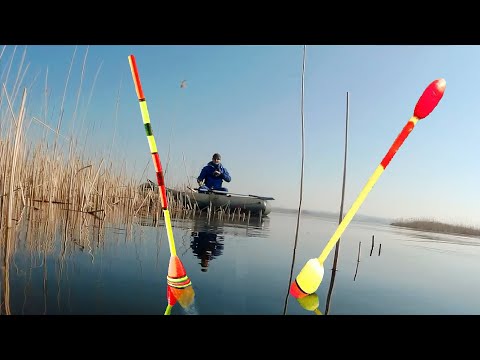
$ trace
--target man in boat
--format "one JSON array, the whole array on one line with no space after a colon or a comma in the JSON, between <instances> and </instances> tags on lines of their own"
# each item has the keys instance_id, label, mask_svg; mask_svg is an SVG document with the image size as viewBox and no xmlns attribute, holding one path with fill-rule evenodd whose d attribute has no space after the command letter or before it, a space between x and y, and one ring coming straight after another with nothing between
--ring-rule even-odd
<instances>
[{"instance_id":1,"label":"man in boat","mask_svg":"<svg viewBox=\"0 0 480 360\"><path fill-rule=\"evenodd\" d=\"M231 182L231 177L229 173L225 167L221 163L221 158L220 154L216 153L212 155L212 160L205 166L202 169L199 176L197 177L197 181L199 185L198 192L207 192L210 190L215 190L228 192L227 188L222 186L224 180L226 182Z\"/></svg>"}]
</instances>

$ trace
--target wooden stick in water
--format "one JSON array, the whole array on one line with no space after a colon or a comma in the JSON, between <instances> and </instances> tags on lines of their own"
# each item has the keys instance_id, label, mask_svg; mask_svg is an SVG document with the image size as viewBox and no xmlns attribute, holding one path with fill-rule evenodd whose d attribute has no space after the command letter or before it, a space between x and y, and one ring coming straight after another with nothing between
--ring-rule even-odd
<instances>
[{"instance_id":1,"label":"wooden stick in water","mask_svg":"<svg viewBox=\"0 0 480 360\"><path fill-rule=\"evenodd\" d=\"M372 243L371 248L370 255L371 257L373 252L374 246L374 235L372 235Z\"/></svg>"},{"instance_id":2,"label":"wooden stick in water","mask_svg":"<svg viewBox=\"0 0 480 360\"><path fill-rule=\"evenodd\" d=\"M341 203L340 207L339 220L339 225L343 218L343 212L345 191L346 175L347 152L348 144L348 131L349 109L349 94L347 91L346 104L346 113L345 130L344 153L343 179L342 184ZM339 249L340 238L336 244L331 277L327 299L326 304L325 315L328 315L333 288L335 279L335 275L337 270L337 265Z\"/></svg>"},{"instance_id":3,"label":"wooden stick in water","mask_svg":"<svg viewBox=\"0 0 480 360\"><path fill-rule=\"evenodd\" d=\"M360 260L361 246L361 240L359 243L359 246L357 258L357 262L354 278L353 280L355 281L357 276L358 269Z\"/></svg>"}]
</instances>

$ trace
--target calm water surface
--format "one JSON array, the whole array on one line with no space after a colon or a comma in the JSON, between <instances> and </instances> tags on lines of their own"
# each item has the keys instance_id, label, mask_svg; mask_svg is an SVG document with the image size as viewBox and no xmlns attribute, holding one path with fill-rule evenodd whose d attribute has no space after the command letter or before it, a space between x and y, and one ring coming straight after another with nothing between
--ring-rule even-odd
<instances>
[{"instance_id":1,"label":"calm water surface","mask_svg":"<svg viewBox=\"0 0 480 360\"><path fill-rule=\"evenodd\" d=\"M60 229L47 247L43 241L34 246L27 242L25 231L16 236L8 273L10 312L14 314L150 314L163 315L167 306L166 278L170 256L165 227L161 224L155 228L147 223L126 228L121 226L107 226L101 238L93 232L85 235L88 241L82 245L70 240L66 242ZM328 314L480 314L480 293L478 283L480 272L480 239L422 232L396 228L384 223L352 221L340 240L340 254ZM310 297L311 303L305 305L288 295L297 215L272 212L267 219L245 221L194 219L172 219L173 230L177 252L193 285L195 296L192 305L184 308L178 303L172 308L171 315L282 315L286 304L286 315L325 315L334 250L330 254L325 264L325 275L316 294ZM337 218L302 215L301 219L293 273L293 279L308 259L318 257L339 223ZM5 303L5 271L2 275L2 303Z\"/></svg>"}]
</instances>

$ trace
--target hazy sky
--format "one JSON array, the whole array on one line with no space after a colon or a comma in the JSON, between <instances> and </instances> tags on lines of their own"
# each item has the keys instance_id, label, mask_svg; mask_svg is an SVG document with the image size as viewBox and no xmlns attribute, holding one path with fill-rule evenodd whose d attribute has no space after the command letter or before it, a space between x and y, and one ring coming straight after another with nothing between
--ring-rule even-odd
<instances>
[{"instance_id":1,"label":"hazy sky","mask_svg":"<svg viewBox=\"0 0 480 360\"><path fill-rule=\"evenodd\" d=\"M36 117L53 128L57 126L64 90L66 95L61 131L65 136L73 135L85 142L85 153L99 158L108 156L133 175L154 180L155 176L127 56L135 55L161 160L166 174L167 185L196 184L194 178L217 151L232 177L232 182L225 185L234 193L274 196L273 206L298 209L300 196L302 142L301 93L303 45L275 46L159 46L155 45L25 46L2 45L0 63L1 79L11 94L17 76L29 90L29 117ZM444 78L447 84L445 94L436 109L416 126L376 184L359 210L359 214L395 218L427 218L465 224L480 224L479 154L480 118L480 46L370 46L356 45L335 46L313 45L306 48L304 119L305 127L305 156L302 209L339 212L342 184L347 91L349 95L349 122L346 185L344 212L348 210L400 131L412 115L415 104L426 86L436 79ZM34 120L27 133L32 137L46 129ZM48 101L45 109L45 87ZM179 87L184 79L187 87Z\"/></svg>"}]
</instances>

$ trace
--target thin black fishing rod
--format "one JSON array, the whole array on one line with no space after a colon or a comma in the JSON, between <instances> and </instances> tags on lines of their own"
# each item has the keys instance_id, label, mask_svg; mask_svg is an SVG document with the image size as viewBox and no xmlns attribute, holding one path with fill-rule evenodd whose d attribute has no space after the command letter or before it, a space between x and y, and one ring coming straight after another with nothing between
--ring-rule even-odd
<instances>
[{"instance_id":1,"label":"thin black fishing rod","mask_svg":"<svg viewBox=\"0 0 480 360\"><path fill-rule=\"evenodd\" d=\"M346 106L346 114L345 131L344 154L343 180L342 185L341 201L339 217L339 225L343 219L343 211L345 190L346 176L347 151L348 143L348 133L349 111L349 94L347 91ZM333 289L337 268L337 264L339 251L340 239L336 242L331 278L326 302L325 315L328 315L330 307L331 296Z\"/></svg>"},{"instance_id":2,"label":"thin black fishing rod","mask_svg":"<svg viewBox=\"0 0 480 360\"><path fill-rule=\"evenodd\" d=\"M290 284L292 280L295 258L296 249L298 240L299 222L301 213L301 209L303 193L304 162L305 145L304 144L304 80L305 74L306 52L306 45L304 45L303 50L302 76L301 87L301 142L302 146L301 159L301 170L300 187L299 204L297 218L295 238L292 260L289 282L284 306L283 315L286 315L286 311L288 303L289 291Z\"/></svg>"}]
</instances>

